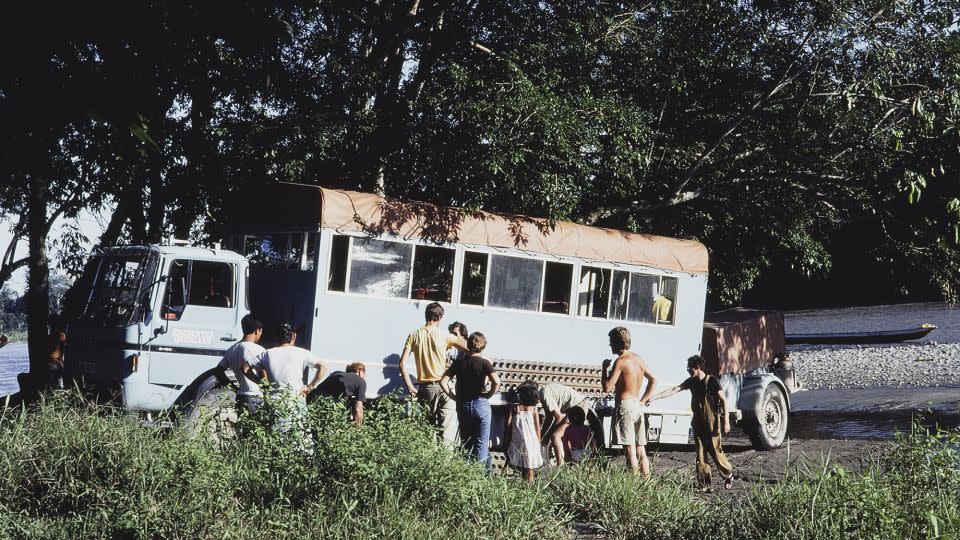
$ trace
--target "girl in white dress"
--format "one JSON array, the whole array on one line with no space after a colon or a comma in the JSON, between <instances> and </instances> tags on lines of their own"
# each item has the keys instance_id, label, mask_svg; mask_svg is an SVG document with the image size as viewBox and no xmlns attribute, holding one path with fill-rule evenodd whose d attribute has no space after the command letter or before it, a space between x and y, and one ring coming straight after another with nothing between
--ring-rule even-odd
<instances>
[{"instance_id":1,"label":"girl in white dress","mask_svg":"<svg viewBox=\"0 0 960 540\"><path fill-rule=\"evenodd\" d=\"M506 417L507 426L506 432L507 459L509 464L518 469L527 481L532 482L534 478L534 471L543 465L543 459L540 441L541 436L539 415L537 409L538 393L535 385L522 384L517 388L518 402L514 404L508 409Z\"/></svg>"}]
</instances>

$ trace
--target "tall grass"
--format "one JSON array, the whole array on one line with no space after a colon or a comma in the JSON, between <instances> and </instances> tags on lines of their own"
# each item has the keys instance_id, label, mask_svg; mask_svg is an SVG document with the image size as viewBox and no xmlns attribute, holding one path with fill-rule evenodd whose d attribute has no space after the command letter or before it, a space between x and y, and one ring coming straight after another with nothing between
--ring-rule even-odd
<instances>
[{"instance_id":1,"label":"tall grass","mask_svg":"<svg viewBox=\"0 0 960 540\"><path fill-rule=\"evenodd\" d=\"M29 414L0 410L0 537L5 538L445 538L559 538L568 536L573 519L613 538L728 538L733 539L956 538L960 527L960 434L924 431L918 427L861 473L824 462L806 462L791 468L777 483L738 493L707 496L693 491L686 473L637 480L621 467L602 461L546 473L532 486L510 478L485 476L481 468L436 441L430 426L390 402L368 412L361 430L351 425L341 404L325 402L312 406L306 421L309 437L282 435L257 422L246 426L247 436L216 441L184 432L147 429L122 412L59 396L37 405Z\"/></svg>"},{"instance_id":2,"label":"tall grass","mask_svg":"<svg viewBox=\"0 0 960 540\"><path fill-rule=\"evenodd\" d=\"M901 437L891 451L857 473L827 461L802 461L790 467L777 483L759 486L743 494L703 496L692 491L688 478L672 475L643 480L626 475L622 468L599 464L565 470L545 480L555 500L578 520L589 524L613 538L726 538L768 540L795 539L863 539L957 538L960 531L960 435L956 432L927 432L916 423L911 433Z\"/></svg>"},{"instance_id":3,"label":"tall grass","mask_svg":"<svg viewBox=\"0 0 960 540\"><path fill-rule=\"evenodd\" d=\"M356 429L347 419L342 406L328 403L312 408L308 421L313 442L304 444L263 428L252 429L248 437L217 442L178 430L163 432L145 428L117 411L54 399L41 404L29 414L6 414L0 421L0 538L339 538L565 538L566 520L555 512L544 492L502 479L487 477L452 451L437 443L429 427L404 415L400 408L390 405L366 415L364 429Z\"/></svg>"}]
</instances>

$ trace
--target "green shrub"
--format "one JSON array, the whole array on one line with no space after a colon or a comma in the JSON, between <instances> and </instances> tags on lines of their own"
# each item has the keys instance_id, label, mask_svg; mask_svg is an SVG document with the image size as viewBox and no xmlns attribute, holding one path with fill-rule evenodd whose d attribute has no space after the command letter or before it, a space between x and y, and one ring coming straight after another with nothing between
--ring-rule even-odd
<instances>
[{"instance_id":1,"label":"green shrub","mask_svg":"<svg viewBox=\"0 0 960 540\"><path fill-rule=\"evenodd\" d=\"M43 402L28 413L7 412L0 420L0 538L362 538L366 537L427 538L565 538L566 520L556 516L544 492L482 473L481 469L436 441L431 429L392 404L369 412L362 430L348 422L342 405L325 402L312 407L308 419L310 439L275 432L265 425L251 425L247 437L215 441L179 430L161 431L146 428L116 409L90 406L60 395Z\"/></svg>"}]
</instances>

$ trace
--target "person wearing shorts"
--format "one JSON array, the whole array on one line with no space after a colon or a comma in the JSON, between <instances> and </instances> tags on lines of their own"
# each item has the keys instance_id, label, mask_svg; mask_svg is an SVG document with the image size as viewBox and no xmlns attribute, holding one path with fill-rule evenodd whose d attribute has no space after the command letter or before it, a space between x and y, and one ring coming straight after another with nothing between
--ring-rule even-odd
<instances>
[{"instance_id":1,"label":"person wearing shorts","mask_svg":"<svg viewBox=\"0 0 960 540\"><path fill-rule=\"evenodd\" d=\"M626 464L634 473L649 477L650 471L649 461L645 452L646 436L643 418L644 409L643 404L649 400L655 387L656 379L640 356L630 351L631 337L629 330L624 327L616 327L608 333L611 352L618 355L612 366L609 359L603 362L601 383L604 392L615 392L618 404L619 419L616 425L617 434L623 447ZM648 383L641 398L639 394L644 378Z\"/></svg>"}]
</instances>

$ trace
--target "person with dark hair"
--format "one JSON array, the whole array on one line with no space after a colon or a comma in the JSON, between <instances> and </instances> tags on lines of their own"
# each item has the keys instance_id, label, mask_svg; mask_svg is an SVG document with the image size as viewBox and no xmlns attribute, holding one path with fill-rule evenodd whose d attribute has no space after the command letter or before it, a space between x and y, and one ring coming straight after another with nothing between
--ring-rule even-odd
<instances>
[{"instance_id":1,"label":"person with dark hair","mask_svg":"<svg viewBox=\"0 0 960 540\"><path fill-rule=\"evenodd\" d=\"M582 460L586 453L591 440L591 430L586 424L586 417L582 408L574 407L568 410L567 415L570 424L564 432L562 441L566 459L576 462Z\"/></svg>"},{"instance_id":2,"label":"person with dark hair","mask_svg":"<svg viewBox=\"0 0 960 540\"><path fill-rule=\"evenodd\" d=\"M692 426L696 451L696 477L701 488L710 489L712 472L710 464L705 460L708 455L713 459L724 480L724 489L732 489L733 481L733 470L722 449L722 434L730 431L729 415L722 386L716 377L706 374L705 363L701 356L695 355L688 358L687 367L690 377L677 386L654 395L650 401L671 396L683 390L691 391Z\"/></svg>"},{"instance_id":3,"label":"person with dark hair","mask_svg":"<svg viewBox=\"0 0 960 540\"><path fill-rule=\"evenodd\" d=\"M5 335L0 334L0 348L1 348L7 345L10 341L10 339Z\"/></svg>"},{"instance_id":4,"label":"person with dark hair","mask_svg":"<svg viewBox=\"0 0 960 540\"><path fill-rule=\"evenodd\" d=\"M612 372L608 372L610 368L610 359L603 361L601 378L602 388L605 393L614 391L617 405L617 421L615 427L615 432L619 441L623 446L626 464L634 473L649 477L650 473L649 461L645 451L646 439L646 430L643 407L652 394L655 387L656 379L641 357L629 350L632 340L628 329L622 326L612 329L608 334L611 353L619 355L614 362ZM641 398L640 391L644 379L648 380L645 390Z\"/></svg>"},{"instance_id":5,"label":"person with dark hair","mask_svg":"<svg viewBox=\"0 0 960 540\"><path fill-rule=\"evenodd\" d=\"M468 353L466 341L461 337L441 330L439 325L444 313L442 305L437 302L432 302L425 308L425 325L409 334L399 360L399 368L402 379L408 391L419 403L427 408L431 423L439 429L444 440L451 444L457 441L457 426L455 404L443 391L439 383L447 367L446 352L453 347ZM405 363L412 353L415 358L417 386L413 384Z\"/></svg>"},{"instance_id":6,"label":"person with dark hair","mask_svg":"<svg viewBox=\"0 0 960 540\"><path fill-rule=\"evenodd\" d=\"M305 397L314 390L322 379L326 368L324 362L315 356L308 350L295 346L297 331L291 323L284 322L280 327L281 344L265 351L258 356L258 362L263 368L264 376L274 388L279 412L281 431L287 431L306 417L306 404ZM304 371L311 367L316 368L315 375L309 384L304 385Z\"/></svg>"},{"instance_id":7,"label":"person with dark hair","mask_svg":"<svg viewBox=\"0 0 960 540\"><path fill-rule=\"evenodd\" d=\"M241 320L241 327L244 334L243 338L226 350L217 366L215 374L221 383L229 383L224 374L228 368L234 373L238 386L236 397L237 409L240 414L246 413L253 414L263 403L262 391L259 387L257 375L255 371L259 366L258 356L266 350L258 344L262 336L262 323L251 314L247 314Z\"/></svg>"},{"instance_id":8,"label":"person with dark hair","mask_svg":"<svg viewBox=\"0 0 960 540\"><path fill-rule=\"evenodd\" d=\"M500 380L490 361L480 355L487 345L486 337L481 332L474 332L467 340L469 353L455 360L441 378L440 385L446 395L456 402L460 436L463 445L471 458L483 463L489 468L490 461L489 452L489 442L491 429L492 411L488 400L499 390ZM456 377L455 393L451 391L449 384L452 377ZM488 381L490 388L485 388Z\"/></svg>"},{"instance_id":9,"label":"person with dark hair","mask_svg":"<svg viewBox=\"0 0 960 540\"><path fill-rule=\"evenodd\" d=\"M365 404L367 400L365 375L366 369L364 364L360 362L355 362L347 365L344 371L336 371L331 373L317 388L311 395L322 396L341 399L345 399L346 406L350 412L357 427L362 425Z\"/></svg>"},{"instance_id":10,"label":"person with dark hair","mask_svg":"<svg viewBox=\"0 0 960 540\"><path fill-rule=\"evenodd\" d=\"M558 466L563 465L566 459L563 443L563 436L570 424L567 415L572 408L580 408L590 424L594 437L595 445L601 441L602 427L599 419L592 408L592 402L582 394L574 389L559 383L549 383L539 387L538 391L540 401L544 411L551 421L547 430L550 443L553 447L555 460Z\"/></svg>"},{"instance_id":11,"label":"person with dark hair","mask_svg":"<svg viewBox=\"0 0 960 540\"><path fill-rule=\"evenodd\" d=\"M541 428L539 415L537 408L539 397L538 387L536 383L527 382L518 386L516 390L516 401L510 405L506 413L505 442L507 463L511 466L517 468L528 482L533 482L535 473L543 464L543 458L540 441L541 437Z\"/></svg>"},{"instance_id":12,"label":"person with dark hair","mask_svg":"<svg viewBox=\"0 0 960 540\"><path fill-rule=\"evenodd\" d=\"M459 321L455 321L448 326L448 331L452 334L459 336L466 340L470 334L469 333L465 324ZM461 351L454 347L448 350L449 361L452 362L462 356L468 354Z\"/></svg>"}]
</instances>

